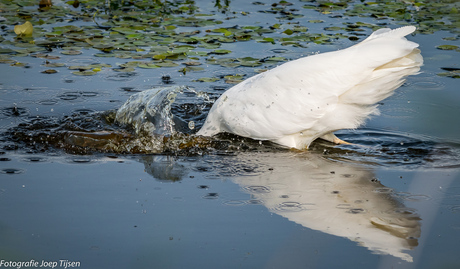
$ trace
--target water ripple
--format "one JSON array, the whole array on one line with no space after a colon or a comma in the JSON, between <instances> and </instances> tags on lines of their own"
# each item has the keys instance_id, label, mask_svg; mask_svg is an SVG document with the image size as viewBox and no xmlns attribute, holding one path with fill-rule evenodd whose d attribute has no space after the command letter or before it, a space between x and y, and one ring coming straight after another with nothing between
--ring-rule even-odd
<instances>
[{"instance_id":1,"label":"water ripple","mask_svg":"<svg viewBox=\"0 0 460 269\"><path fill-rule=\"evenodd\" d=\"M192 88L175 86L165 88L160 93L165 96L156 102L150 97L149 112L142 114L143 106L137 106L136 99L130 99L137 111L136 118L128 117L133 113L129 110L124 121L120 121L120 111L98 112L86 109L75 109L72 114L59 118L34 117L28 118L29 110L19 107L4 108L1 112L0 116L17 116L24 122L2 133L1 147L5 148L13 142L16 147L32 150L48 151L52 148L61 148L71 153L88 154L95 152L102 152L135 154L156 153L168 155L181 155L190 156L210 153L224 156L234 156L241 152L284 152L288 150L272 143L244 138L229 134L221 134L212 138L195 136L194 132L200 129L211 106L213 97ZM458 169L460 165L460 144L425 136L377 129L362 128L355 130L343 130L336 132L340 138L353 144L339 146L320 140L314 141L307 153L311 152L333 161L358 163L371 166L398 167L406 169L426 168L431 169ZM219 169L221 176L234 175L257 176L267 167L248 163L230 164L223 162L196 167L195 171L212 173L213 169ZM67 91L60 94L57 99L74 102L80 102L88 98L98 96L98 92L86 91ZM315 174L316 180L326 180L334 175L334 171ZM190 121L195 123L193 130L189 127ZM354 175L343 174L342 178Z\"/></svg>"},{"instance_id":2,"label":"water ripple","mask_svg":"<svg viewBox=\"0 0 460 269\"><path fill-rule=\"evenodd\" d=\"M460 167L460 144L449 141L442 141L430 137L419 135L401 133L383 130L369 129L364 128L362 129L341 131L338 136L353 145L332 146L324 142L320 141L312 145L312 150L317 151L323 151L326 158L336 161L353 162L357 162L373 166L379 166L404 167L405 169L422 168L456 168Z\"/></svg>"}]
</instances>

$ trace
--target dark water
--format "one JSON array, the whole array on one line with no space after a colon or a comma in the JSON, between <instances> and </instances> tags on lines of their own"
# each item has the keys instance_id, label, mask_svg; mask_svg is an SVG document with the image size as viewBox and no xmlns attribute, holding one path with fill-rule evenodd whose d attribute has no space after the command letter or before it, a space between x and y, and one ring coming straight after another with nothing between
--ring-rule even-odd
<instances>
[{"instance_id":1,"label":"dark water","mask_svg":"<svg viewBox=\"0 0 460 269\"><path fill-rule=\"evenodd\" d=\"M194 82L197 78L239 74L254 75L257 68L206 65L206 71L183 74L175 69L136 69L131 72L102 71L90 77L76 76L61 68L57 74L41 74L43 59L20 56L17 60L29 62L28 68L0 64L1 79L0 98L0 261L58 261L62 259L81 262L81 268L455 268L460 265L458 254L460 230L460 124L458 117L460 94L456 79L437 75L446 67L458 67L458 52L435 49L439 44L459 44L458 40L445 40L459 33L439 30L432 34L418 34L408 38L420 44L425 63L421 74L410 78L394 95L380 104L381 115L372 119L362 129L337 131L339 137L354 144L338 146L317 140L308 151L293 151L268 143L224 134L214 138L203 138L192 135L200 128L211 105L224 90L232 86L222 79L215 82ZM176 130L173 134L136 132L135 128L115 122L116 111L135 93L158 87L187 85L191 90L178 94L169 107ZM264 57L281 55L292 60L318 51L328 51L350 46L353 41L340 39L328 44L307 43L307 48L254 42L227 43L222 47L242 56ZM232 2L228 10L216 9L213 4L199 3L202 13L213 12L217 18L236 17L224 21L223 26L275 23L271 14L257 11L269 6ZM332 16L303 8L304 2L293 2L292 13L306 16L287 21L302 24L307 20L323 19L324 23L308 23L309 31L320 32L327 26L341 26L345 22L365 21L397 27L399 20ZM94 58L95 49L85 49L81 55L60 57L67 64L120 63L124 59ZM243 10L251 15L240 15Z\"/></svg>"}]
</instances>

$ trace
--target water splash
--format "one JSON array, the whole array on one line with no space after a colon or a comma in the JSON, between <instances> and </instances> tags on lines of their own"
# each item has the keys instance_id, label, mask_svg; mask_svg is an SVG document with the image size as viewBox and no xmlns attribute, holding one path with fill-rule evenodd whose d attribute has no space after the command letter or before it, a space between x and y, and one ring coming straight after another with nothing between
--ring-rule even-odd
<instances>
[{"instance_id":1,"label":"water splash","mask_svg":"<svg viewBox=\"0 0 460 269\"><path fill-rule=\"evenodd\" d=\"M212 138L193 135L200 129L215 97L188 87L178 86L156 88L133 94L125 104L117 111L94 112L90 111L76 111L71 115L62 118L46 117L37 117L29 118L27 114L21 116L21 124L4 132L0 144L5 149L15 149L22 148L35 151L47 151L59 148L71 153L86 154L97 152L126 153L131 154L146 153L182 155L200 155L212 152L216 154L233 155L238 152L270 152L289 151L272 143L244 138L229 134L221 134ZM333 161L358 163L371 166L400 167L404 169L429 168L460 168L460 144L449 141L441 141L431 137L380 130L362 128L355 130L343 130L336 133L339 137L354 144L338 146L321 140L315 141L307 153L320 154Z\"/></svg>"},{"instance_id":2,"label":"water splash","mask_svg":"<svg viewBox=\"0 0 460 269\"><path fill-rule=\"evenodd\" d=\"M168 136L177 134L178 132L183 133L189 133L193 130L195 125L193 120L186 121L180 113L174 114L172 112L174 104L179 95L185 95L189 94L194 95L195 99L201 98L196 96L196 92L185 86L174 86L172 87L165 87L155 88L132 95L128 100L116 113L115 122L125 127L131 128L138 135L145 133L152 135ZM203 109L198 107L197 115L204 114L200 111ZM202 99L197 101L203 103ZM189 127L193 124L193 128ZM186 106L187 104L182 104Z\"/></svg>"}]
</instances>

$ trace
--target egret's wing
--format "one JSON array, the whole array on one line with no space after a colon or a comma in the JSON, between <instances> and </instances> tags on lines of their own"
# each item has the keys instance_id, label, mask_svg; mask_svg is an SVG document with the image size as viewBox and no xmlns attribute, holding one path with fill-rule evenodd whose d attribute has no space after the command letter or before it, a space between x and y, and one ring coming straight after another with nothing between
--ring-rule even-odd
<instances>
[{"instance_id":1,"label":"egret's wing","mask_svg":"<svg viewBox=\"0 0 460 269\"><path fill-rule=\"evenodd\" d=\"M221 99L222 104L218 104L224 130L232 133L257 139L266 139L270 140L311 128L329 111L333 110L338 101L337 95L331 93L326 85L309 85L308 81L314 79L308 74L298 81L293 80L288 69L281 70L277 68L254 77L238 85L225 93Z\"/></svg>"},{"instance_id":2,"label":"egret's wing","mask_svg":"<svg viewBox=\"0 0 460 269\"><path fill-rule=\"evenodd\" d=\"M403 82L403 77L416 72L421 64L421 57L417 59L417 44L406 40L404 36L416 29L410 26L392 30L378 30L362 42L347 49L310 56L286 63L276 68L248 79L230 89L220 97L211 110L200 134L211 135L224 131L256 139L276 140L282 137L307 130L317 137L333 130L357 127L368 116L376 111L374 104L386 97ZM412 54L414 59L408 59L408 64L404 56ZM412 70L401 74L397 72L406 69Z\"/></svg>"}]
</instances>

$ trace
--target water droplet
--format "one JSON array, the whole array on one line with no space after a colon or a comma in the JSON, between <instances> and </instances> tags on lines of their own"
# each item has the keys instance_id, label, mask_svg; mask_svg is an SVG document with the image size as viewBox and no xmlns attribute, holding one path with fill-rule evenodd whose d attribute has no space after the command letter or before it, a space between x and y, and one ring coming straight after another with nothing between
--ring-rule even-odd
<instances>
[{"instance_id":1,"label":"water droplet","mask_svg":"<svg viewBox=\"0 0 460 269\"><path fill-rule=\"evenodd\" d=\"M162 82L165 84L172 84L173 82L170 75L163 75L161 78Z\"/></svg>"},{"instance_id":2,"label":"water droplet","mask_svg":"<svg viewBox=\"0 0 460 269\"><path fill-rule=\"evenodd\" d=\"M188 126L190 130L193 130L195 127L195 122L193 121L189 121Z\"/></svg>"},{"instance_id":3,"label":"water droplet","mask_svg":"<svg viewBox=\"0 0 460 269\"><path fill-rule=\"evenodd\" d=\"M28 109L20 107L17 107L15 103L13 107L2 108L2 114L6 116L11 116L16 117L27 116L29 113Z\"/></svg>"}]
</instances>

